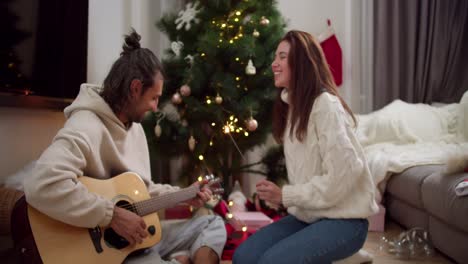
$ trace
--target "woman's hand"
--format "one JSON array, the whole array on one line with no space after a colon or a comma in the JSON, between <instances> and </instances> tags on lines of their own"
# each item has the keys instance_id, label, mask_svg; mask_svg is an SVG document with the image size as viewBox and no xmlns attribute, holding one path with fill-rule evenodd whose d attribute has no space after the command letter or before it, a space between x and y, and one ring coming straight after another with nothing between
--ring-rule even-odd
<instances>
[{"instance_id":1,"label":"woman's hand","mask_svg":"<svg viewBox=\"0 0 468 264\"><path fill-rule=\"evenodd\" d=\"M256 188L259 199L264 200L270 203L278 208L281 207L282 203L282 191L280 187L279 187L274 183L270 181L266 180L261 180L256 184Z\"/></svg>"},{"instance_id":2,"label":"woman's hand","mask_svg":"<svg viewBox=\"0 0 468 264\"><path fill-rule=\"evenodd\" d=\"M212 194L211 190L207 187L202 187L200 191L198 192L196 197L187 201L186 202L190 205L197 208L203 206L206 202L210 200L212 196ZM196 181L198 182L193 183L192 186L195 185L200 186L200 182Z\"/></svg>"}]
</instances>

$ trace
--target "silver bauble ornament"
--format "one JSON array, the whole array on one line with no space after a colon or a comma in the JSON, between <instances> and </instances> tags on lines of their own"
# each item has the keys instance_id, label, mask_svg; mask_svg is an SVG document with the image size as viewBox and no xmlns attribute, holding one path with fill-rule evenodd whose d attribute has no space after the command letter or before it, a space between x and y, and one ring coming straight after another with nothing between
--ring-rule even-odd
<instances>
[{"instance_id":1,"label":"silver bauble ornament","mask_svg":"<svg viewBox=\"0 0 468 264\"><path fill-rule=\"evenodd\" d=\"M180 89L180 94L185 97L190 96L191 92L191 88L186 84L184 85L182 85Z\"/></svg>"},{"instance_id":2,"label":"silver bauble ornament","mask_svg":"<svg viewBox=\"0 0 468 264\"><path fill-rule=\"evenodd\" d=\"M269 25L270 22L266 17L262 16L260 22L261 25L265 26Z\"/></svg>"},{"instance_id":3,"label":"silver bauble ornament","mask_svg":"<svg viewBox=\"0 0 468 264\"><path fill-rule=\"evenodd\" d=\"M255 131L258 127L258 123L255 119L251 118L247 121L247 129L252 132L253 131Z\"/></svg>"},{"instance_id":4,"label":"silver bauble ornament","mask_svg":"<svg viewBox=\"0 0 468 264\"><path fill-rule=\"evenodd\" d=\"M182 101L181 95L177 92L175 93L174 93L171 99L172 103L177 105L181 103Z\"/></svg>"},{"instance_id":5,"label":"silver bauble ornament","mask_svg":"<svg viewBox=\"0 0 468 264\"><path fill-rule=\"evenodd\" d=\"M223 100L223 98L219 95L218 94L215 98L215 103L219 105L220 104L222 104Z\"/></svg>"}]
</instances>

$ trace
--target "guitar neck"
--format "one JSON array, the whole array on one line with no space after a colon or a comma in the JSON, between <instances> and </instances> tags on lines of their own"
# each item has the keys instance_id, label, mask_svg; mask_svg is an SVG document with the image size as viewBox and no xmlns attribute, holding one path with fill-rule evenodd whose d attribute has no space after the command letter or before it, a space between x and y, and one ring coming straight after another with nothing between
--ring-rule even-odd
<instances>
[{"instance_id":1,"label":"guitar neck","mask_svg":"<svg viewBox=\"0 0 468 264\"><path fill-rule=\"evenodd\" d=\"M174 206L181 202L188 200L195 197L199 191L199 187L195 186L191 186L186 188L173 192L159 196L150 198L150 199L134 203L133 205L135 209L135 213L141 216L144 216L155 212L161 209L169 208Z\"/></svg>"}]
</instances>

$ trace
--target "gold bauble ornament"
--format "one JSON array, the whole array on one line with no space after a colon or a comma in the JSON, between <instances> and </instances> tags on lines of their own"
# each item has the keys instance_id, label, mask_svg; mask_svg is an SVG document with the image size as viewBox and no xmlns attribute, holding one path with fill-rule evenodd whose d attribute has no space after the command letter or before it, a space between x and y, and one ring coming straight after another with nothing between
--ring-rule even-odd
<instances>
[{"instance_id":1,"label":"gold bauble ornament","mask_svg":"<svg viewBox=\"0 0 468 264\"><path fill-rule=\"evenodd\" d=\"M191 135L188 141L188 146L191 152L192 151L195 149L196 141L194 137L192 136Z\"/></svg>"},{"instance_id":2,"label":"gold bauble ornament","mask_svg":"<svg viewBox=\"0 0 468 264\"><path fill-rule=\"evenodd\" d=\"M260 36L260 32L255 29L252 34L254 37L258 38Z\"/></svg>"},{"instance_id":3,"label":"gold bauble ornament","mask_svg":"<svg viewBox=\"0 0 468 264\"><path fill-rule=\"evenodd\" d=\"M185 85L181 86L180 90L180 94L185 97L190 96L191 92L191 90L190 86L186 85L188 84L183 84Z\"/></svg>"},{"instance_id":4,"label":"gold bauble ornament","mask_svg":"<svg viewBox=\"0 0 468 264\"><path fill-rule=\"evenodd\" d=\"M265 26L269 25L270 21L264 16L262 16L260 22L261 25Z\"/></svg>"},{"instance_id":5,"label":"gold bauble ornament","mask_svg":"<svg viewBox=\"0 0 468 264\"><path fill-rule=\"evenodd\" d=\"M171 99L172 103L177 105L181 103L182 101L181 95L177 92L175 93L174 93Z\"/></svg>"},{"instance_id":6,"label":"gold bauble ornament","mask_svg":"<svg viewBox=\"0 0 468 264\"><path fill-rule=\"evenodd\" d=\"M215 98L215 101L217 105L222 104L223 100L223 98L218 94Z\"/></svg>"},{"instance_id":7,"label":"gold bauble ornament","mask_svg":"<svg viewBox=\"0 0 468 264\"><path fill-rule=\"evenodd\" d=\"M247 130L251 131L251 132L256 130L258 127L258 123L255 119L251 118L248 120L247 121Z\"/></svg>"}]
</instances>

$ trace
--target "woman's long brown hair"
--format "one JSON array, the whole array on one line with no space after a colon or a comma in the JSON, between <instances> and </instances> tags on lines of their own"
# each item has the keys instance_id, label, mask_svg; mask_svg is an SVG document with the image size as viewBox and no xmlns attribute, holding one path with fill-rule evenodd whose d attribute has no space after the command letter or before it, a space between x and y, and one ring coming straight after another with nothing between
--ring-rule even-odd
<instances>
[{"instance_id":1,"label":"woman's long brown hair","mask_svg":"<svg viewBox=\"0 0 468 264\"><path fill-rule=\"evenodd\" d=\"M338 93L337 88L321 47L315 38L307 32L292 30L283 37L281 41L287 41L290 45L290 49L288 57L288 62L291 72L291 78L288 90L288 95L289 105L281 100L280 96L283 89L279 89L274 107L273 116L273 136L277 142L282 143L286 127L288 115L288 111L290 111L291 124L290 135L292 138L294 129L296 131L295 135L298 140L302 142L307 134L308 123L310 114L315 100L324 90L329 93L337 96L345 109L350 115L356 125L356 120L351 110Z\"/></svg>"}]
</instances>

